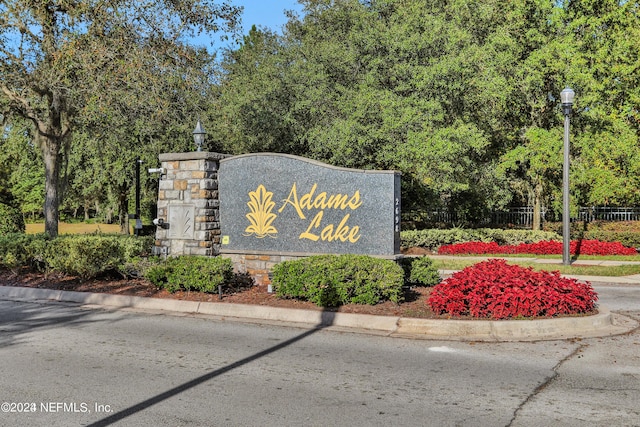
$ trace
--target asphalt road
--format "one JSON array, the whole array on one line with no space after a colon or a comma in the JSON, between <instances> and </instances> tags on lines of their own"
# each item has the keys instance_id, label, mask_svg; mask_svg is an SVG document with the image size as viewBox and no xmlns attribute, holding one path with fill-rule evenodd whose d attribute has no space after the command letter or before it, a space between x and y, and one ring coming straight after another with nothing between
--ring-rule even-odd
<instances>
[{"instance_id":1,"label":"asphalt road","mask_svg":"<svg viewBox=\"0 0 640 427\"><path fill-rule=\"evenodd\" d=\"M577 340L518 343L473 343L413 340L319 330L237 323L185 316L86 309L71 305L0 301L0 426L300 426L632 426L640 424L640 331L622 336ZM601 302L640 320L640 289L610 286L601 291Z\"/></svg>"}]
</instances>

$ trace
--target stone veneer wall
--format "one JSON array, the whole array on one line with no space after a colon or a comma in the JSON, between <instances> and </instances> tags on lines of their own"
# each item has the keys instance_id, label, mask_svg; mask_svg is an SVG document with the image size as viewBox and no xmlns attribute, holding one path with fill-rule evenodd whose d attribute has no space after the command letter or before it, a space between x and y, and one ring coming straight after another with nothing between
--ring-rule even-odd
<instances>
[{"instance_id":1,"label":"stone veneer wall","mask_svg":"<svg viewBox=\"0 0 640 427\"><path fill-rule=\"evenodd\" d=\"M301 259L314 254L300 255L290 255L268 254L256 252L254 253L222 253L220 256L231 259L234 267L234 271L241 274L247 274L253 279L255 284L260 285L267 285L271 283L270 275L273 268L276 264L285 261Z\"/></svg>"},{"instance_id":2,"label":"stone veneer wall","mask_svg":"<svg viewBox=\"0 0 640 427\"><path fill-rule=\"evenodd\" d=\"M210 256L219 254L220 240L218 179L219 160L228 156L223 154L208 152L190 152L186 153L169 153L158 156L165 173L160 176L157 209L158 218L168 224L168 228L157 227L156 234L155 250L157 254L165 254L173 256L186 255L195 255Z\"/></svg>"}]
</instances>

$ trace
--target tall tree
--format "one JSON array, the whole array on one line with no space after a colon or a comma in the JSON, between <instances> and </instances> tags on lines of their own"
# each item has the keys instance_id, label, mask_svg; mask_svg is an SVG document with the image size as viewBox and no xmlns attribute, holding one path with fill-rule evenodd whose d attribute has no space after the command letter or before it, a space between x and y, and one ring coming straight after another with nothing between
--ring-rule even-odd
<instances>
[{"instance_id":1,"label":"tall tree","mask_svg":"<svg viewBox=\"0 0 640 427\"><path fill-rule=\"evenodd\" d=\"M507 101L509 91L506 73L514 62L511 53L513 42L509 37L493 32L502 10L497 2L480 2L472 8L459 1L444 2L387 0L363 3L353 0L329 2L308 0L303 20L291 20L285 37L295 53L289 69L292 86L298 90L292 116L297 118L304 133L301 137L312 157L344 166L364 168L395 168L403 171L405 190L417 186L427 187L430 191L417 191L438 196L428 199L404 199L422 208L465 203L467 213L483 204L500 204L505 193L495 191L498 186L488 183L493 156L504 144L501 140L509 129Z\"/></svg>"},{"instance_id":2,"label":"tall tree","mask_svg":"<svg viewBox=\"0 0 640 427\"><path fill-rule=\"evenodd\" d=\"M266 29L259 29L254 25L243 40L239 48L235 50L226 50L218 71L218 93L213 98L212 106L215 119L212 120L212 138L218 138L216 144L218 148L228 152L238 153L262 151L285 152L303 154L295 142L294 122L290 118L291 107L296 92L287 86L288 63L286 50L281 37Z\"/></svg>"},{"instance_id":3,"label":"tall tree","mask_svg":"<svg viewBox=\"0 0 640 427\"><path fill-rule=\"evenodd\" d=\"M180 49L187 37L203 31L214 32L223 27L231 29L235 27L240 9L225 3L218 5L208 0L139 0L135 1L117 0L76 1L58 0L11 0L0 3L0 91L7 102L8 107L4 113L12 113L28 119L33 124L35 144L40 148L45 166L45 231L52 236L57 235L60 173L63 157L69 150L73 131L80 113L92 97L109 94L106 87L96 87L96 82L114 82L126 86L126 82L122 80L140 52L140 47L164 60L158 66L171 67L174 61L188 61L188 50ZM141 75L154 71L147 68L135 70Z\"/></svg>"},{"instance_id":4,"label":"tall tree","mask_svg":"<svg viewBox=\"0 0 640 427\"><path fill-rule=\"evenodd\" d=\"M15 118L4 124L4 131L0 138L0 184L2 188L0 192L0 202L15 204L25 216L29 214L33 217L41 215L44 197L44 170L39 149L33 145L29 123L20 118Z\"/></svg>"},{"instance_id":5,"label":"tall tree","mask_svg":"<svg viewBox=\"0 0 640 427\"><path fill-rule=\"evenodd\" d=\"M611 0L510 0L303 0L304 16L292 15L281 38L264 31L253 31L239 50L231 52L222 66L220 97L224 102L217 106L220 139L234 152L266 150L299 153L333 164L358 168L393 168L402 170L406 207L420 209L445 206L472 219L492 208L503 207L520 196L534 206L537 219L543 206L557 206L561 172L562 115L558 97L565 85L571 85L578 94L573 120L573 172L573 192L580 191L579 200L634 200L628 188L607 199L597 196L606 192L604 177L620 174L633 183L634 144L638 144L640 86L639 73L640 32L638 2ZM597 150L597 140L608 142L618 138L624 143L615 150ZM597 171L603 179L587 179L591 171Z\"/></svg>"}]
</instances>

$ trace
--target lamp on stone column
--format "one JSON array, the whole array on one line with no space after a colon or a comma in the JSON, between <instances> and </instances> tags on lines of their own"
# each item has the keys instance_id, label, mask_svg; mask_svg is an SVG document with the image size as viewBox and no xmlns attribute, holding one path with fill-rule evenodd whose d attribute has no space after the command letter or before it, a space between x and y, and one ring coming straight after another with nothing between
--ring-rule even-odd
<instances>
[{"instance_id":1,"label":"lamp on stone column","mask_svg":"<svg viewBox=\"0 0 640 427\"><path fill-rule=\"evenodd\" d=\"M195 144L197 148L197 151L202 151L202 145L204 142L206 133L203 128L199 119L193 132L193 136Z\"/></svg>"},{"instance_id":2,"label":"lamp on stone column","mask_svg":"<svg viewBox=\"0 0 640 427\"><path fill-rule=\"evenodd\" d=\"M571 88L567 87L561 93L562 110L565 117L564 124L564 150L563 173L563 259L563 265L570 265L570 226L569 181L569 153L570 149L569 140L569 136L570 116L572 112L572 106L574 102L575 93Z\"/></svg>"}]
</instances>

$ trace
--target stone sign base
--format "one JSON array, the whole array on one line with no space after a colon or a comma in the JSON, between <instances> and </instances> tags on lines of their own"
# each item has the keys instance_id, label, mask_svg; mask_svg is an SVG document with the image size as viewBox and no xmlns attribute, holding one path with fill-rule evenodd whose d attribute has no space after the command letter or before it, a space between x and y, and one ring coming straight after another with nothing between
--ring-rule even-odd
<instances>
[{"instance_id":1,"label":"stone sign base","mask_svg":"<svg viewBox=\"0 0 640 427\"><path fill-rule=\"evenodd\" d=\"M267 285L271 283L270 273L275 265L284 261L295 260L306 257L302 255L298 256L275 254L270 254L254 252L252 253L220 253L220 257L228 258L232 261L234 268L234 272L241 274L247 274L253 279L255 284L260 285Z\"/></svg>"},{"instance_id":2,"label":"stone sign base","mask_svg":"<svg viewBox=\"0 0 640 427\"><path fill-rule=\"evenodd\" d=\"M219 204L218 187L218 173L219 161L227 156L223 154L207 152L190 152L161 154L159 158L161 164L157 205L158 219L162 223L156 230L155 253L173 256L189 255L212 256L216 255L220 244Z\"/></svg>"},{"instance_id":3,"label":"stone sign base","mask_svg":"<svg viewBox=\"0 0 640 427\"><path fill-rule=\"evenodd\" d=\"M257 285L266 285L271 284L271 274L272 270L275 265L284 261L296 260L319 254L309 253L286 253L238 251L221 251L219 255L225 258L229 258L232 262L236 273L249 275ZM391 256L375 256L377 258L397 260L403 257L399 254Z\"/></svg>"}]
</instances>

